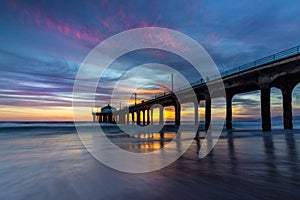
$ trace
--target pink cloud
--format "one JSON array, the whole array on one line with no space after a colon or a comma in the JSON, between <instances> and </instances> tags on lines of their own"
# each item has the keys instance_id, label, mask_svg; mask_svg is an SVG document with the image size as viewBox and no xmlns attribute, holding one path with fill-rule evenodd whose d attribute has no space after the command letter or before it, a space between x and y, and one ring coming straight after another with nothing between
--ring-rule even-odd
<instances>
[{"instance_id":1,"label":"pink cloud","mask_svg":"<svg viewBox=\"0 0 300 200\"><path fill-rule=\"evenodd\" d=\"M109 35L111 35L127 29L143 27L152 27L159 26L154 23L150 23L143 19L138 18L131 13L127 13L122 7L119 7L116 12L108 17L99 15L94 18L100 22L100 26L104 27L105 33L96 28L90 28L85 25L77 23L73 21L65 19L58 19L57 17L53 16L46 12L42 11L43 3L40 4L38 8L31 8L27 6L23 6L17 3L11 2L9 7L17 12L19 20L22 20L22 23L25 23L37 26L40 29L47 31L53 31L63 35L74 39L88 42L94 44L98 43ZM166 44L171 47L183 50L185 50L183 45L179 42L174 40L173 36L169 34L165 31L164 31L155 36L145 34L144 38L139 38L151 43Z\"/></svg>"},{"instance_id":2,"label":"pink cloud","mask_svg":"<svg viewBox=\"0 0 300 200\"><path fill-rule=\"evenodd\" d=\"M96 30L93 30L81 25L74 25L70 24L60 21L55 21L54 19L47 17L46 18L46 23L42 24L49 30L54 30L64 35L72 37L76 39L83 40L92 43L97 43L102 39L104 38L104 34Z\"/></svg>"},{"instance_id":3,"label":"pink cloud","mask_svg":"<svg viewBox=\"0 0 300 200\"><path fill-rule=\"evenodd\" d=\"M19 5L14 2L9 1L8 6L18 12L19 16L19 20L24 24L25 23L33 24L40 28L45 29L49 31L55 31L66 36L71 37L75 39L86 41L92 43L97 43L106 36L98 30L91 29L85 26L77 24L73 22L67 22L63 20L59 20L52 16L46 13L42 12L38 9L33 9Z\"/></svg>"}]
</instances>

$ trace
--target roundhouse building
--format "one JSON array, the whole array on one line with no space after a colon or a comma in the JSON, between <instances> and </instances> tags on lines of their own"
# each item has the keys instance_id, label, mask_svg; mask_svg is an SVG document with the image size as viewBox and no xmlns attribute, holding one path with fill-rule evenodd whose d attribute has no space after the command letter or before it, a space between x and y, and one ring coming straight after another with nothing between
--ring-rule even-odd
<instances>
[{"instance_id":1,"label":"roundhouse building","mask_svg":"<svg viewBox=\"0 0 300 200\"><path fill-rule=\"evenodd\" d=\"M113 107L108 104L107 106L101 108L101 112L95 112L91 113L93 114L93 121L95 122L97 117L97 121L100 122L111 123L115 123L115 118L113 114L116 110L117 109Z\"/></svg>"}]
</instances>

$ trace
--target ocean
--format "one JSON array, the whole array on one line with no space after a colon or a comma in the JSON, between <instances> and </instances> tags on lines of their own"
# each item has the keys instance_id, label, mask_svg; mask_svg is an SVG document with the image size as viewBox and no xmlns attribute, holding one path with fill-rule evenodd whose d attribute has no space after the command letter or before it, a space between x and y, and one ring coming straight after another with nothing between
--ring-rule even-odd
<instances>
[{"instance_id":1,"label":"ocean","mask_svg":"<svg viewBox=\"0 0 300 200\"><path fill-rule=\"evenodd\" d=\"M260 131L261 122L234 122L234 129L230 131L224 130L215 147L206 157L199 159L198 150L205 132L201 131L199 140L195 140L184 154L177 160L166 167L159 170L147 173L136 174L121 172L106 166L94 158L85 148L79 138L73 123L69 122L0 122L0 199L95 199L232 199L300 199L300 121L295 121L293 130L283 130L280 122L274 121L272 125L273 131L265 133ZM108 138L123 149L135 152L150 152L166 146L176 134L173 130L152 134L143 133L133 138L125 136L111 125L106 128ZM90 126L92 123L82 123L81 126Z\"/></svg>"}]
</instances>

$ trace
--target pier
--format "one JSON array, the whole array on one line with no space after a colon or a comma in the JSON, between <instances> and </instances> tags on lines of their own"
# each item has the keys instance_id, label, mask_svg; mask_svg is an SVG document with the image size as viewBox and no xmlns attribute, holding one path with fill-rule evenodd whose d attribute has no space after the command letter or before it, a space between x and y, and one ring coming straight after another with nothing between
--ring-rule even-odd
<instances>
[{"instance_id":1,"label":"pier","mask_svg":"<svg viewBox=\"0 0 300 200\"><path fill-rule=\"evenodd\" d=\"M206 80L202 79L196 82L191 84L194 91L197 97L197 101L191 100L187 94L183 101L185 103L194 103L194 114L195 123L198 124L198 110L199 102L205 100L205 128L208 129L211 121L211 100L214 98L224 97L226 100L226 129L232 129L232 99L234 95L254 91L260 91L262 131L271 131L271 116L270 93L272 87L280 89L282 94L283 121L284 125L284 129L293 129L292 98L292 93L294 88L300 81L300 45L286 50L260 59L243 65L221 73L222 78L214 77L210 77ZM164 122L163 111L164 107L171 106L175 107L175 124L180 126L180 121L181 105L176 98L175 93L184 97L188 92L189 89L183 89L172 92L172 91L152 99L146 100L141 103L137 104L118 110L113 113L118 123L127 124L134 122L139 125L146 125L153 124L153 108L159 108L159 123L161 126ZM226 96L220 96L217 90L212 94L208 92L208 84L215 84L220 81L223 81L225 88ZM93 112L93 117L99 114ZM142 113L143 120L139 119Z\"/></svg>"}]
</instances>

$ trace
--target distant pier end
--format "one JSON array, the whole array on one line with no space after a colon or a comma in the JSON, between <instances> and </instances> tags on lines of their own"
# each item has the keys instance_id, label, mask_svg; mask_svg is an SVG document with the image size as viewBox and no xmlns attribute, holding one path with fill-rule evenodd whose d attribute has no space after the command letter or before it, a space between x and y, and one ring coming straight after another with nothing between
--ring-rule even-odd
<instances>
[{"instance_id":1,"label":"distant pier end","mask_svg":"<svg viewBox=\"0 0 300 200\"><path fill-rule=\"evenodd\" d=\"M94 112L94 111L92 112L93 120L94 122L99 121L97 122L111 123L115 123L115 116L113 114L116 110L117 109L113 107L108 104L108 105L102 108L101 107L101 112L96 112L98 111Z\"/></svg>"}]
</instances>

